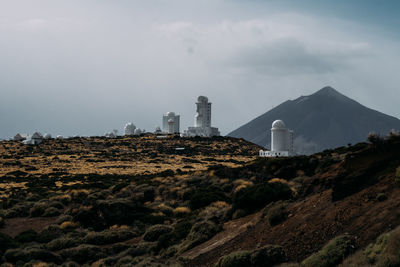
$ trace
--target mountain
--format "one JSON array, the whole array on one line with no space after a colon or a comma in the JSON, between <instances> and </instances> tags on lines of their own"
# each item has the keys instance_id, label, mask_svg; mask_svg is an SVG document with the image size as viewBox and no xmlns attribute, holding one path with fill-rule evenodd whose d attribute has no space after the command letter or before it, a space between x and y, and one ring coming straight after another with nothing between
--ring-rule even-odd
<instances>
[{"instance_id":1,"label":"mountain","mask_svg":"<svg viewBox=\"0 0 400 267\"><path fill-rule=\"evenodd\" d=\"M243 138L256 144L270 148L271 139L270 136L270 130L272 122L277 119L283 120L288 128L293 130L295 135L295 151L302 154L309 154L326 149L364 141L369 133L372 132L383 135L387 135L392 129L400 130L400 120L396 118L368 108L340 93L332 87L327 86L313 94L308 96L302 96L294 100L289 100L283 103L251 121L228 134L228 136Z\"/></svg>"}]
</instances>

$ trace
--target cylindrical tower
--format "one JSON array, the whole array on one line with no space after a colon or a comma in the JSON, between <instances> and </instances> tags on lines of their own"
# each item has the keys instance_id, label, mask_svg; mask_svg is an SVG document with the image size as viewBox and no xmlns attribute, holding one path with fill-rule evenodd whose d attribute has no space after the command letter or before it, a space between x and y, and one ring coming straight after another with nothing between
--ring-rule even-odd
<instances>
[{"instance_id":1,"label":"cylindrical tower","mask_svg":"<svg viewBox=\"0 0 400 267\"><path fill-rule=\"evenodd\" d=\"M288 131L285 126L284 122L281 120L277 120L273 122L271 132L271 151L287 151L288 149Z\"/></svg>"},{"instance_id":2,"label":"cylindrical tower","mask_svg":"<svg viewBox=\"0 0 400 267\"><path fill-rule=\"evenodd\" d=\"M175 128L174 130L175 126L174 128L175 125L174 120L170 119L168 121L168 125L169 127L168 132L169 134L173 134L175 131L174 132Z\"/></svg>"}]
</instances>

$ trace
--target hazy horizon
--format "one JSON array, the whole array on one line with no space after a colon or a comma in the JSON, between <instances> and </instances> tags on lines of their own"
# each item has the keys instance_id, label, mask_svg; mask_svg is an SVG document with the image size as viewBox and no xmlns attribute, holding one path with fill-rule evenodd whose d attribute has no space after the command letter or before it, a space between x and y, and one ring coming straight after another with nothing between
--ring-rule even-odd
<instances>
[{"instance_id":1,"label":"hazy horizon","mask_svg":"<svg viewBox=\"0 0 400 267\"><path fill-rule=\"evenodd\" d=\"M0 138L9 138L18 133L48 132L54 135L102 135L117 128L121 133L126 122L133 122L137 127L151 131L161 124L162 114L171 111L181 115L181 131L193 125L196 98L205 94L213 104L212 124L226 134L284 101L311 94L327 85L368 107L399 118L400 77L397 73L400 66L399 39L400 19L395 12L400 9L400 3L393 0L380 3L372 0L360 1L326 1L308 0L304 1L214 0L154 0L142 1L70 0L0 1Z\"/></svg>"}]
</instances>

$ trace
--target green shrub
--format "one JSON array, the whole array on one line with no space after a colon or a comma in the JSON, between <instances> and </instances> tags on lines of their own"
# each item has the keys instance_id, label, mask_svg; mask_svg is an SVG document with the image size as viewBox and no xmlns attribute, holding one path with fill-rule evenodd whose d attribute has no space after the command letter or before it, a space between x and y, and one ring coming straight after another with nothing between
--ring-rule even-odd
<instances>
[{"instance_id":1,"label":"green shrub","mask_svg":"<svg viewBox=\"0 0 400 267\"><path fill-rule=\"evenodd\" d=\"M253 251L239 251L223 256L218 261L214 266L217 267L234 267L251 266L256 267L273 266L286 260L286 255L282 247L278 246L267 245L267 246L257 249Z\"/></svg>"},{"instance_id":2,"label":"green shrub","mask_svg":"<svg viewBox=\"0 0 400 267\"><path fill-rule=\"evenodd\" d=\"M58 225L50 225L42 230L38 235L36 240L42 243L47 243L54 239L61 237L63 234L63 232Z\"/></svg>"},{"instance_id":3,"label":"green shrub","mask_svg":"<svg viewBox=\"0 0 400 267\"><path fill-rule=\"evenodd\" d=\"M127 240L133 237L137 236L137 234L129 230L119 229L115 229L117 230L107 230L100 232L89 232L86 236L83 241L88 244L99 245L111 244L114 243Z\"/></svg>"},{"instance_id":4,"label":"green shrub","mask_svg":"<svg viewBox=\"0 0 400 267\"><path fill-rule=\"evenodd\" d=\"M184 250L186 250L194 247L195 246L208 240L221 230L220 226L211 221L203 221L197 223L193 225L187 237L188 241L189 241Z\"/></svg>"},{"instance_id":5,"label":"green shrub","mask_svg":"<svg viewBox=\"0 0 400 267\"><path fill-rule=\"evenodd\" d=\"M189 234L192 227L192 223L190 221L184 220L179 222L174 226L174 230L171 232L163 234L158 238L157 249L158 251L162 248L166 248L178 243L181 240L185 238Z\"/></svg>"},{"instance_id":6,"label":"green shrub","mask_svg":"<svg viewBox=\"0 0 400 267\"><path fill-rule=\"evenodd\" d=\"M173 231L173 229L171 226L165 225L153 225L147 229L143 237L143 240L153 242L153 241L157 241L160 236L164 234L169 233Z\"/></svg>"},{"instance_id":7,"label":"green shrub","mask_svg":"<svg viewBox=\"0 0 400 267\"><path fill-rule=\"evenodd\" d=\"M388 233L383 234L378 237L375 243L368 245L364 252L365 255L369 263L378 266L400 266L400 257L399 253L400 249L400 227L398 227L392 231Z\"/></svg>"},{"instance_id":8,"label":"green shrub","mask_svg":"<svg viewBox=\"0 0 400 267\"><path fill-rule=\"evenodd\" d=\"M109 227L116 224L121 225L127 225L131 224L134 220L140 220L146 222L153 223L151 214L152 210L140 204L131 201L127 199L114 199L110 200L101 200L97 201L97 205L98 211L102 216Z\"/></svg>"},{"instance_id":9,"label":"green shrub","mask_svg":"<svg viewBox=\"0 0 400 267\"><path fill-rule=\"evenodd\" d=\"M30 229L28 230L20 233L13 239L16 241L20 243L25 243L32 242L36 241L38 234L34 230Z\"/></svg>"},{"instance_id":10,"label":"green shrub","mask_svg":"<svg viewBox=\"0 0 400 267\"><path fill-rule=\"evenodd\" d=\"M5 218L6 218L25 217L29 215L29 211L32 206L32 203L28 202L23 202L25 203L18 203L11 208L12 209L5 210L4 217Z\"/></svg>"},{"instance_id":11,"label":"green shrub","mask_svg":"<svg viewBox=\"0 0 400 267\"><path fill-rule=\"evenodd\" d=\"M53 217L58 216L62 213L56 208L54 207L51 207L47 208L44 212L42 216L45 217Z\"/></svg>"},{"instance_id":12,"label":"green shrub","mask_svg":"<svg viewBox=\"0 0 400 267\"><path fill-rule=\"evenodd\" d=\"M36 247L26 247L28 248L20 249L13 249L7 250L5 254L4 253L4 258L9 262L14 263L22 261L23 262L29 262L33 260L38 260L46 262L51 262L59 264L62 262L60 256L54 253L47 250Z\"/></svg>"},{"instance_id":13,"label":"green shrub","mask_svg":"<svg viewBox=\"0 0 400 267\"><path fill-rule=\"evenodd\" d=\"M287 204L285 203L277 203L277 204L273 206L268 210L267 217L268 220L270 225L273 226L281 223L287 219L288 213L286 209L287 208Z\"/></svg>"},{"instance_id":14,"label":"green shrub","mask_svg":"<svg viewBox=\"0 0 400 267\"><path fill-rule=\"evenodd\" d=\"M376 197L376 201L377 201L381 202L387 200L388 197L387 197L385 193L378 193Z\"/></svg>"},{"instance_id":15,"label":"green shrub","mask_svg":"<svg viewBox=\"0 0 400 267\"><path fill-rule=\"evenodd\" d=\"M400 186L400 166L398 167L397 168L395 174L395 182L398 183L396 184Z\"/></svg>"},{"instance_id":16,"label":"green shrub","mask_svg":"<svg viewBox=\"0 0 400 267\"><path fill-rule=\"evenodd\" d=\"M303 261L302 265L306 267L333 267L338 265L347 256L353 251L354 247L354 242L352 237L348 235L342 235L333 239L318 252L312 255Z\"/></svg>"},{"instance_id":17,"label":"green shrub","mask_svg":"<svg viewBox=\"0 0 400 267\"><path fill-rule=\"evenodd\" d=\"M58 218L56 223L58 224L62 224L64 222L68 221L72 221L73 219L74 218L70 215L63 215Z\"/></svg>"},{"instance_id":18,"label":"green shrub","mask_svg":"<svg viewBox=\"0 0 400 267\"><path fill-rule=\"evenodd\" d=\"M100 248L96 246L83 244L76 247L64 249L59 252L62 257L66 260L71 260L81 264L98 260L107 256L108 255L104 254Z\"/></svg>"},{"instance_id":19,"label":"green shrub","mask_svg":"<svg viewBox=\"0 0 400 267\"><path fill-rule=\"evenodd\" d=\"M227 198L223 190L215 187L210 187L210 188L198 190L192 194L189 201L189 205L191 210L194 210L205 207L216 201L227 201Z\"/></svg>"},{"instance_id":20,"label":"green shrub","mask_svg":"<svg viewBox=\"0 0 400 267\"><path fill-rule=\"evenodd\" d=\"M271 202L279 200L286 200L292 198L292 192L287 184L278 182L268 183L257 184L253 186L245 188L239 191L234 195L233 202L233 206L234 210L241 209L245 210L249 212L253 212L265 206Z\"/></svg>"},{"instance_id":21,"label":"green shrub","mask_svg":"<svg viewBox=\"0 0 400 267\"><path fill-rule=\"evenodd\" d=\"M1 255L8 249L17 247L13 239L7 235L2 233L0 233L0 255Z\"/></svg>"},{"instance_id":22,"label":"green shrub","mask_svg":"<svg viewBox=\"0 0 400 267\"><path fill-rule=\"evenodd\" d=\"M33 207L31 208L30 209L30 216L33 217L38 217L42 216L47 208L47 203L42 201L35 203Z\"/></svg>"},{"instance_id":23,"label":"green shrub","mask_svg":"<svg viewBox=\"0 0 400 267\"><path fill-rule=\"evenodd\" d=\"M58 238L51 241L45 245L46 248L51 251L55 251L59 250L73 247L79 245L81 241L80 239L75 237L74 238L68 237L63 237L65 236Z\"/></svg>"}]
</instances>

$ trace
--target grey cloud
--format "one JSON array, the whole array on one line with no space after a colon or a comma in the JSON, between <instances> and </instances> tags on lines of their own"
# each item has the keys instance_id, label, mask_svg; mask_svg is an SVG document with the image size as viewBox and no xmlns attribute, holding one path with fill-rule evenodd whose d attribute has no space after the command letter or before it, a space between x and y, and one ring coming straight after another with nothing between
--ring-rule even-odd
<instances>
[{"instance_id":1,"label":"grey cloud","mask_svg":"<svg viewBox=\"0 0 400 267\"><path fill-rule=\"evenodd\" d=\"M308 74L322 74L335 72L341 69L345 69L350 67L352 58L364 56L363 47L358 50L350 47L341 51L326 51L314 50L302 42L293 38L282 38L259 45L259 44L242 48L232 58L227 61L232 67L250 71L251 72L255 71L265 75L285 75Z\"/></svg>"}]
</instances>

